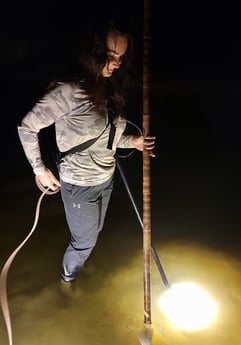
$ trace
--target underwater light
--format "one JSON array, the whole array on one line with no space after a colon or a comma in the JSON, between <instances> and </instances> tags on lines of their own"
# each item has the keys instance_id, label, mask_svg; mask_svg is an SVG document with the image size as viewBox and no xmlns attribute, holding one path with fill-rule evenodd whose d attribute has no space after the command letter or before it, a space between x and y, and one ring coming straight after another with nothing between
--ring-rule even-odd
<instances>
[{"instance_id":1,"label":"underwater light","mask_svg":"<svg viewBox=\"0 0 241 345\"><path fill-rule=\"evenodd\" d=\"M187 331L193 331L202 329L207 327L214 319L217 313L217 307L207 292L196 284L192 283L178 283L171 286L160 298L159 302L159 306L163 313L167 318L173 327Z\"/></svg>"}]
</instances>

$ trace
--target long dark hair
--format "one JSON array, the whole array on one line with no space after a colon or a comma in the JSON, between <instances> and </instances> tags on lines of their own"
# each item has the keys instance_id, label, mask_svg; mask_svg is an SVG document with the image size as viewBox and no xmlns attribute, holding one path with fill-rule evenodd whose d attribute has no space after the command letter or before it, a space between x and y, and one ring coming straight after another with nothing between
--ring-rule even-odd
<instances>
[{"instance_id":1,"label":"long dark hair","mask_svg":"<svg viewBox=\"0 0 241 345\"><path fill-rule=\"evenodd\" d=\"M133 78L133 46L132 37L127 33L117 30L112 24L109 28L100 34L94 36L93 40L86 40L85 45L81 50L79 58L81 69L81 86L86 92L90 100L94 102L97 107L102 104L108 102L108 104L112 109L115 115L123 114L126 101L126 93L130 85ZM107 52L106 39L108 34L119 35L128 39L128 43L127 51L122 58L121 66L115 71L111 77L103 77L101 73L107 61Z\"/></svg>"}]
</instances>

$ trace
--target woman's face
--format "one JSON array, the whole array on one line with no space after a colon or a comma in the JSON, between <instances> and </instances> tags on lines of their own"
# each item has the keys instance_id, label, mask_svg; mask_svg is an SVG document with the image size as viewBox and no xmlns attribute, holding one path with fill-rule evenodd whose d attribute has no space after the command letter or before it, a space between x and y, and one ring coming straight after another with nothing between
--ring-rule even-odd
<instances>
[{"instance_id":1,"label":"woman's face","mask_svg":"<svg viewBox=\"0 0 241 345\"><path fill-rule=\"evenodd\" d=\"M110 77L114 71L116 69L120 67L122 58L123 56L126 52L128 45L128 39L120 34L113 33L109 33L107 36L106 45L107 43L107 60L106 64L102 70L102 76L105 77Z\"/></svg>"}]
</instances>

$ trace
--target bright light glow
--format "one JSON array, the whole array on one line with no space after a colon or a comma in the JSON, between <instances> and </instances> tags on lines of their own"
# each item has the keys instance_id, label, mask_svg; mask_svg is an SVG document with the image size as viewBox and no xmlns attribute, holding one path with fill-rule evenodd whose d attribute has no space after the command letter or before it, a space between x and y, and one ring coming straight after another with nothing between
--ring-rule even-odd
<instances>
[{"instance_id":1,"label":"bright light glow","mask_svg":"<svg viewBox=\"0 0 241 345\"><path fill-rule=\"evenodd\" d=\"M178 283L170 287L161 297L159 301L159 305L162 311L173 326L180 329L184 330L189 331L199 330L208 326L212 322L215 317L217 313L217 307L210 297L207 292L197 285L193 283Z\"/></svg>"}]
</instances>

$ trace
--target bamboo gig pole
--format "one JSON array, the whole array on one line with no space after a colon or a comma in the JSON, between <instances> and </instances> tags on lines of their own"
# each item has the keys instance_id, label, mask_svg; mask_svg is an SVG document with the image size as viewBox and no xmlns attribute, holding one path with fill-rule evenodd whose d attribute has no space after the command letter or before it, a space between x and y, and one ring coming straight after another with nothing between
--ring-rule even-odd
<instances>
[{"instance_id":1,"label":"bamboo gig pole","mask_svg":"<svg viewBox=\"0 0 241 345\"><path fill-rule=\"evenodd\" d=\"M144 272L144 324L147 325L151 324L151 281L150 277L151 257L151 190L150 167L150 157L147 150L143 150L143 250ZM149 134L150 124L149 88L150 75L149 68L149 56L150 34L150 0L144 0L143 45L143 129L144 137Z\"/></svg>"}]
</instances>

